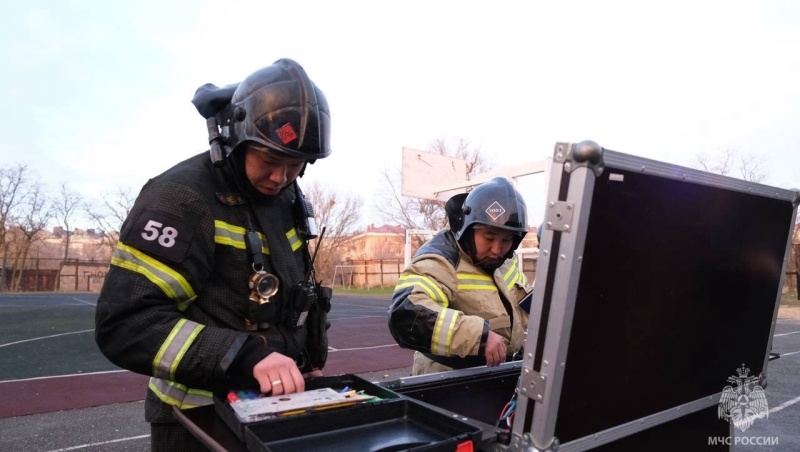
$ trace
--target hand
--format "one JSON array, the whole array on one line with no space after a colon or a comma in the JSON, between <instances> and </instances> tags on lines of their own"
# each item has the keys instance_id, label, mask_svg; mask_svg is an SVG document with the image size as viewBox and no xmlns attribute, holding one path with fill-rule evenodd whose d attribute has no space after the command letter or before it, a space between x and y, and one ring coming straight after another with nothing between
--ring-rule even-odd
<instances>
[{"instance_id":1,"label":"hand","mask_svg":"<svg viewBox=\"0 0 800 452\"><path fill-rule=\"evenodd\" d=\"M294 360L277 352L273 352L257 363L253 370L253 376L259 383L261 392L267 394L275 395L288 394L298 392L303 392L305 388L305 383L303 377Z\"/></svg>"},{"instance_id":2,"label":"hand","mask_svg":"<svg viewBox=\"0 0 800 452\"><path fill-rule=\"evenodd\" d=\"M494 367L499 365L505 361L507 350L504 338L498 334L492 331L489 331L485 347L485 355L488 368L489 367Z\"/></svg>"},{"instance_id":3,"label":"hand","mask_svg":"<svg viewBox=\"0 0 800 452\"><path fill-rule=\"evenodd\" d=\"M304 373L303 376L306 379L320 377L324 376L322 370L320 369L314 369L314 370Z\"/></svg>"}]
</instances>

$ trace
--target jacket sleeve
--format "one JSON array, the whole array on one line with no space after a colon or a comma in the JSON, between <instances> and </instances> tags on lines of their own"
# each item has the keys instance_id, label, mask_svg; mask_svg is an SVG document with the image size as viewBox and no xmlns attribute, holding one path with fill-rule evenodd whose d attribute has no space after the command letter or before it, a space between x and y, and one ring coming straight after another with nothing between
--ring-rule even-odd
<instances>
[{"instance_id":1,"label":"jacket sleeve","mask_svg":"<svg viewBox=\"0 0 800 452\"><path fill-rule=\"evenodd\" d=\"M204 283L213 274L215 245L215 222L207 200L196 192L180 184L151 180L143 189L124 223L97 305L95 339L102 353L114 364L135 372L177 382L192 387L212 387L213 382L226 378L226 372L233 362L241 363L244 359L236 357L244 343L254 341L247 333L190 320L184 313L203 290ZM254 349L246 347L251 353L264 356L268 351Z\"/></svg>"},{"instance_id":2,"label":"jacket sleeve","mask_svg":"<svg viewBox=\"0 0 800 452\"><path fill-rule=\"evenodd\" d=\"M510 263L510 266L504 274L504 279L508 286L511 299L516 304L515 315L518 315L522 324L527 328L529 321L529 312L520 308L520 304L526 296L532 292L533 288L533 281L529 282L525 274L519 270L519 257L516 253Z\"/></svg>"},{"instance_id":3,"label":"jacket sleeve","mask_svg":"<svg viewBox=\"0 0 800 452\"><path fill-rule=\"evenodd\" d=\"M455 356L482 355L484 350L489 328L488 322L479 316L469 315L449 307L457 289L456 270L443 258L436 255L424 255L414 260L402 274L394 291L389 312L389 329L398 344L402 347L443 356Z\"/></svg>"}]
</instances>

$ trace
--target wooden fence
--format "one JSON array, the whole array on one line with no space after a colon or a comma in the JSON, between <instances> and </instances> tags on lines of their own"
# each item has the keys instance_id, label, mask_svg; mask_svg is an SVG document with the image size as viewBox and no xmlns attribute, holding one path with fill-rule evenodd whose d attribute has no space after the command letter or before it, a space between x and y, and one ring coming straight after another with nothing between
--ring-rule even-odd
<instances>
[{"instance_id":1,"label":"wooden fence","mask_svg":"<svg viewBox=\"0 0 800 452\"><path fill-rule=\"evenodd\" d=\"M16 292L52 292L56 291L65 292L98 292L102 286L109 264L108 262L73 260L63 262L59 259L49 259L42 258L29 261L27 268L22 269L20 275L11 268L4 269L2 292L11 292L13 285L13 278L19 278L19 283L16 288Z\"/></svg>"},{"instance_id":2,"label":"wooden fence","mask_svg":"<svg viewBox=\"0 0 800 452\"><path fill-rule=\"evenodd\" d=\"M109 263L105 262L70 260L62 265L60 280L57 284L60 262L45 264L34 262L30 268L23 269L17 292L57 291L68 292L100 292ZM374 260L356 260L337 265L334 272L333 285L339 287L374 288L379 287L383 288L395 286L403 269L403 259L378 259ZM795 266L790 265L785 275L783 293L797 293L800 277ZM529 281L534 281L536 268L536 259L525 257L523 261L523 271ZM12 268L0 269L4 272L2 292L10 292L12 285Z\"/></svg>"},{"instance_id":3,"label":"wooden fence","mask_svg":"<svg viewBox=\"0 0 800 452\"><path fill-rule=\"evenodd\" d=\"M397 284L400 275L404 269L404 259L376 259L374 260L352 260L336 266L334 273L333 282L334 287L377 288L393 287ZM533 281L535 274L536 259L524 258L523 263L523 271L529 281Z\"/></svg>"}]
</instances>

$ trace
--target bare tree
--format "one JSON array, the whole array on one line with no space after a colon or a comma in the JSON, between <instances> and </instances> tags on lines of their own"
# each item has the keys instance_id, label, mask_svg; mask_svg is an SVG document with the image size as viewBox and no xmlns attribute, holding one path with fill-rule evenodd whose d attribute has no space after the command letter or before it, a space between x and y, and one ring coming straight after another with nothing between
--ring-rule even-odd
<instances>
[{"instance_id":1,"label":"bare tree","mask_svg":"<svg viewBox=\"0 0 800 452\"><path fill-rule=\"evenodd\" d=\"M22 205L29 194L31 189L30 181L32 176L31 171L26 164L17 164L16 166L8 167L0 167L0 247L2 250L2 259L0 269L0 292L5 289L5 276L9 253L8 233L14 227L18 220L17 213L18 207Z\"/></svg>"},{"instance_id":2,"label":"bare tree","mask_svg":"<svg viewBox=\"0 0 800 452\"><path fill-rule=\"evenodd\" d=\"M431 200L404 196L400 194L398 179L400 178L399 170L390 171L386 169L383 174L387 189L375 207L380 217L388 223L401 225L408 229L422 229L439 230L445 228L447 224L447 219L444 210L444 201ZM490 170L492 165L479 147L472 146L468 140L460 138L451 143L446 142L442 137L433 141L429 147L430 152L439 155L458 158L466 161L467 181L476 175Z\"/></svg>"},{"instance_id":3,"label":"bare tree","mask_svg":"<svg viewBox=\"0 0 800 452\"><path fill-rule=\"evenodd\" d=\"M344 196L340 196L335 193L326 191L315 181L303 191L314 208L315 217L321 233L324 227L324 235L321 240L311 243L314 248L316 275L318 280L332 282L334 269L346 240L354 231L360 218L363 202L361 197L351 194Z\"/></svg>"},{"instance_id":4,"label":"bare tree","mask_svg":"<svg viewBox=\"0 0 800 452\"><path fill-rule=\"evenodd\" d=\"M86 214L93 224L103 235L103 240L102 244L108 247L113 252L118 240L118 234L124 221L130 213L135 201L136 196L129 187L117 186L114 191L102 193L100 200L92 200L86 203L83 207Z\"/></svg>"},{"instance_id":5,"label":"bare tree","mask_svg":"<svg viewBox=\"0 0 800 452\"><path fill-rule=\"evenodd\" d=\"M62 258L64 263L68 260L71 237L72 232L70 226L74 217L81 205L82 198L78 193L69 188L65 181L60 186L58 195L53 200L53 207L56 219L60 222L63 229L64 237L64 245ZM57 275L56 284L56 290L60 289L61 272L63 269L63 262Z\"/></svg>"},{"instance_id":6,"label":"bare tree","mask_svg":"<svg viewBox=\"0 0 800 452\"><path fill-rule=\"evenodd\" d=\"M696 155L699 168L708 172L734 177L738 177L744 180L761 183L767 180L767 176L762 169L768 160L764 157L760 157L750 154L741 156L734 147L729 147L719 151L715 155L702 154Z\"/></svg>"},{"instance_id":7,"label":"bare tree","mask_svg":"<svg viewBox=\"0 0 800 452\"><path fill-rule=\"evenodd\" d=\"M14 258L15 262L11 290L16 291L19 286L31 249L42 237L42 233L53 218L53 210L43 190L43 186L38 182L31 184L31 189L25 201L25 208L20 212L18 227L19 238L16 252Z\"/></svg>"}]
</instances>

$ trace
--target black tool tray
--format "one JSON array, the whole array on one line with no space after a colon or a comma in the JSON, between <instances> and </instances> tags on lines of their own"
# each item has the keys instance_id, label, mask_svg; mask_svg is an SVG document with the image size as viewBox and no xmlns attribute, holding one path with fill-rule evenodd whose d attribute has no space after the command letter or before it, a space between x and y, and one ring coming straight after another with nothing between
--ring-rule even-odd
<instances>
[{"instance_id":1,"label":"black tool tray","mask_svg":"<svg viewBox=\"0 0 800 452\"><path fill-rule=\"evenodd\" d=\"M432 405L445 411L455 413L489 425L495 425L504 407L515 394L521 370L521 362L517 361L504 364L495 368L481 367L463 369L439 373L408 377L392 381L380 383L380 386L398 393L406 397Z\"/></svg>"},{"instance_id":2,"label":"black tool tray","mask_svg":"<svg viewBox=\"0 0 800 452\"><path fill-rule=\"evenodd\" d=\"M477 444L481 433L480 428L461 421L457 418L425 407L409 399L401 398L378 404L367 404L326 412L316 413L294 419L290 417L267 422L253 424L246 427L246 444L249 451L256 452L301 451L305 452L320 451L370 451L374 452L405 451L455 451L461 443Z\"/></svg>"}]
</instances>

